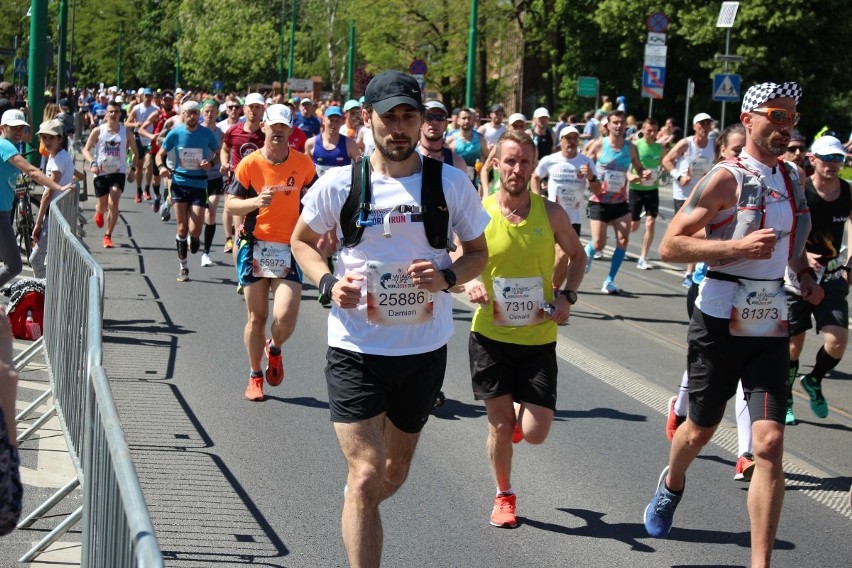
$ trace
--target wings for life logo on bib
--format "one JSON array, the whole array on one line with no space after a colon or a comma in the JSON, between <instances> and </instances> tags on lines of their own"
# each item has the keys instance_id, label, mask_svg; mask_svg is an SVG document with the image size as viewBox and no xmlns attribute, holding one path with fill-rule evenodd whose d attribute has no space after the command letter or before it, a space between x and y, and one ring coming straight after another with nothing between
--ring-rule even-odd
<instances>
[{"instance_id":1,"label":"wings for life logo on bib","mask_svg":"<svg viewBox=\"0 0 852 568\"><path fill-rule=\"evenodd\" d=\"M739 280L734 297L729 328L731 335L736 336L765 337L788 337L786 294L781 281L769 283L758 281L751 281Z\"/></svg>"},{"instance_id":2,"label":"wings for life logo on bib","mask_svg":"<svg viewBox=\"0 0 852 568\"><path fill-rule=\"evenodd\" d=\"M522 326L531 325L543 321L545 312L541 309L543 298L543 283L541 277L521 278L506 278L494 277L493 291L497 291L493 307L493 320L495 325L508 326Z\"/></svg>"},{"instance_id":3,"label":"wings for life logo on bib","mask_svg":"<svg viewBox=\"0 0 852 568\"><path fill-rule=\"evenodd\" d=\"M433 296L428 291L417 289L408 273L408 265L400 263L386 263L367 261L367 270L368 289L367 296L367 312L368 322L375 325L396 325L424 323L433 319Z\"/></svg>"}]
</instances>

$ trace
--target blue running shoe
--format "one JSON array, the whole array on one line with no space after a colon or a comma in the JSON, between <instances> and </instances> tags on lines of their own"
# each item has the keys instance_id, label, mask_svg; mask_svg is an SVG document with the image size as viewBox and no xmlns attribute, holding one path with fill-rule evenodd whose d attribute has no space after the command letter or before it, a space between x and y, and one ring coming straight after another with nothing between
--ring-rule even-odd
<instances>
[{"instance_id":1,"label":"blue running shoe","mask_svg":"<svg viewBox=\"0 0 852 568\"><path fill-rule=\"evenodd\" d=\"M664 538L669 532L673 523L673 516L677 506L683 495L676 495L665 488L665 479L669 470L668 465L661 474L658 483L656 494L646 508L644 515L644 525L648 534L655 538Z\"/></svg>"}]
</instances>

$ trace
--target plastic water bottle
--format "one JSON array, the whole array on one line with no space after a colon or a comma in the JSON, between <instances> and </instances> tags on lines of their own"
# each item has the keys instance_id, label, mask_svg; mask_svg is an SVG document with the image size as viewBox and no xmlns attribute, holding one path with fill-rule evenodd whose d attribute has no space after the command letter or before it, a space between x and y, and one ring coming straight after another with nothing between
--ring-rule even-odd
<instances>
[{"instance_id":1,"label":"plastic water bottle","mask_svg":"<svg viewBox=\"0 0 852 568\"><path fill-rule=\"evenodd\" d=\"M31 308L27 310L26 324L26 328L28 333L32 340L36 340L40 338L42 334L42 332L40 324L34 321L32 312Z\"/></svg>"}]
</instances>

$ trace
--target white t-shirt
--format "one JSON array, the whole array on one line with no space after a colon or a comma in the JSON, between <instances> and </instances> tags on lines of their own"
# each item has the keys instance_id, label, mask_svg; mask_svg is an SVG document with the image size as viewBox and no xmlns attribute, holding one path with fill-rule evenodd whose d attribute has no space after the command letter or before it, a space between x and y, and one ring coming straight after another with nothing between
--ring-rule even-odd
<instances>
[{"instance_id":1,"label":"white t-shirt","mask_svg":"<svg viewBox=\"0 0 852 568\"><path fill-rule=\"evenodd\" d=\"M60 177L57 183L62 187L73 182L74 168L73 161L67 151L60 149L55 156L49 157L45 170L46 175L52 179L52 174L56 171L60 172Z\"/></svg>"},{"instance_id":2,"label":"white t-shirt","mask_svg":"<svg viewBox=\"0 0 852 568\"><path fill-rule=\"evenodd\" d=\"M540 161L534 173L543 179L548 178L547 199L560 204L569 216L572 224L582 223L584 208L584 193L588 184L586 178L580 176L579 170L581 166L586 165L594 175L596 171L594 163L589 157L579 153L573 158L565 158L560 151L544 157Z\"/></svg>"},{"instance_id":3,"label":"white t-shirt","mask_svg":"<svg viewBox=\"0 0 852 568\"><path fill-rule=\"evenodd\" d=\"M708 140L705 148L700 148L694 140L693 136L686 138L688 142L686 152L677 161L675 165L677 176L673 181L673 198L682 201L687 200L693 188L697 185L698 181L708 173L715 163L715 151L713 143ZM689 171L692 180L685 186L681 186L677 180Z\"/></svg>"},{"instance_id":4,"label":"white t-shirt","mask_svg":"<svg viewBox=\"0 0 852 568\"><path fill-rule=\"evenodd\" d=\"M379 209L370 213L375 225L365 228L360 243L354 248L343 247L340 252L335 274L339 279L347 271L366 276L362 284L362 300L357 309L341 309L333 304L329 317L328 340L329 346L362 353L391 356L418 354L435 350L446 344L453 333L452 296L439 292L432 295L432 318L422 323L391 325L379 325L369 321L367 298L368 279L377 277L375 270L369 270L367 266L379 261L386 267L406 266L416 259L431 259L439 270L449 267L451 262L447 251L432 248L427 241L421 220L412 220L412 215L395 212L390 217L391 238L383 237L383 220L388 211L399 205L416 205L420 203L421 173L403 178L391 178L372 171L373 204ZM324 233L336 227L338 236L342 237L339 220L340 212L348 195L351 182L351 165L332 169L317 181L303 199L302 219L316 232ZM443 189L450 215L450 228L463 241L472 240L482 235L490 219L481 204L478 194L463 171L444 164L442 172Z\"/></svg>"}]
</instances>

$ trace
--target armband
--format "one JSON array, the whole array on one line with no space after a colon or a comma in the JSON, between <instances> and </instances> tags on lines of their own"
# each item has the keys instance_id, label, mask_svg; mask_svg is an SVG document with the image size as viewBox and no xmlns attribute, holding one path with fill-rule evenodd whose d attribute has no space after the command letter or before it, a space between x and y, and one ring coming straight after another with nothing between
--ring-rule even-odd
<instances>
[{"instance_id":1,"label":"armband","mask_svg":"<svg viewBox=\"0 0 852 568\"><path fill-rule=\"evenodd\" d=\"M335 284L340 280L333 275L329 273L323 275L319 283L318 289L320 294L330 299L332 298L332 289Z\"/></svg>"}]
</instances>

